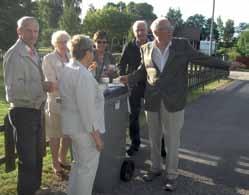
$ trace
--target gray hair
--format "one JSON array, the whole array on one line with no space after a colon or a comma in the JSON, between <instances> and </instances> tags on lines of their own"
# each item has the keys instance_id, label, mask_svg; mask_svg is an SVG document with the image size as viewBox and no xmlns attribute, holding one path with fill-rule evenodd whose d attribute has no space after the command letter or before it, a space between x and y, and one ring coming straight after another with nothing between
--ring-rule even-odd
<instances>
[{"instance_id":1,"label":"gray hair","mask_svg":"<svg viewBox=\"0 0 249 195\"><path fill-rule=\"evenodd\" d=\"M87 51L92 51L93 49L93 42L88 36L81 34L77 34L79 35L74 35L70 41L68 43L68 47L70 51L72 57L76 59L76 60L80 60L85 57Z\"/></svg>"},{"instance_id":2,"label":"gray hair","mask_svg":"<svg viewBox=\"0 0 249 195\"><path fill-rule=\"evenodd\" d=\"M60 41L64 38L65 38L67 42L70 38L70 36L66 31L60 30L55 32L52 34L51 40L51 44L55 47L59 41Z\"/></svg>"},{"instance_id":3,"label":"gray hair","mask_svg":"<svg viewBox=\"0 0 249 195\"><path fill-rule=\"evenodd\" d=\"M146 21L144 20L139 20L135 21L132 27L133 30L133 34L135 32L138 25L140 24L144 24L146 30L148 30L148 26Z\"/></svg>"},{"instance_id":4,"label":"gray hair","mask_svg":"<svg viewBox=\"0 0 249 195\"><path fill-rule=\"evenodd\" d=\"M38 26L39 28L39 25L37 19L34 17L28 16L24 16L20 18L17 22L17 28L21 28L25 26L25 24L26 26L28 22L35 22Z\"/></svg>"},{"instance_id":5,"label":"gray hair","mask_svg":"<svg viewBox=\"0 0 249 195\"><path fill-rule=\"evenodd\" d=\"M152 32L154 32L160 29L160 28L164 28L170 31L173 31L174 29L173 24L172 26L170 22L167 18L163 17L161 17L156 19L152 22L152 23L150 27ZM163 27L161 23L162 21L166 21L166 24L165 22Z\"/></svg>"}]
</instances>

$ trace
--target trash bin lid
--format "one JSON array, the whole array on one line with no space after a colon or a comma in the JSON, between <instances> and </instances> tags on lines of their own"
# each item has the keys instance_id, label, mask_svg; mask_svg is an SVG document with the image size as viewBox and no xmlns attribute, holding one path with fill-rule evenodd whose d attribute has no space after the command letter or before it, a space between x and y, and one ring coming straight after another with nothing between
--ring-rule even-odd
<instances>
[{"instance_id":1,"label":"trash bin lid","mask_svg":"<svg viewBox=\"0 0 249 195\"><path fill-rule=\"evenodd\" d=\"M126 86L117 86L113 85L113 86L106 88L104 92L104 97L106 98L110 98L117 97L121 95L123 95L127 93L128 93L128 87Z\"/></svg>"}]
</instances>

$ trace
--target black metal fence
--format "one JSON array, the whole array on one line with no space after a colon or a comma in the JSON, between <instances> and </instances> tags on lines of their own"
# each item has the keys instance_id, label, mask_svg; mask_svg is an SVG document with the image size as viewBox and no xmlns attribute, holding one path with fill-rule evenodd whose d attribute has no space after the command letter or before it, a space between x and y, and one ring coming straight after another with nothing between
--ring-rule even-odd
<instances>
[{"instance_id":1,"label":"black metal fence","mask_svg":"<svg viewBox=\"0 0 249 195\"><path fill-rule=\"evenodd\" d=\"M218 80L225 78L227 78L229 74L229 71L222 70L218 69L203 67L198 65L190 64L188 68L188 87L191 91L191 89L195 89L201 87L204 89L204 86L209 83L213 81Z\"/></svg>"}]
</instances>

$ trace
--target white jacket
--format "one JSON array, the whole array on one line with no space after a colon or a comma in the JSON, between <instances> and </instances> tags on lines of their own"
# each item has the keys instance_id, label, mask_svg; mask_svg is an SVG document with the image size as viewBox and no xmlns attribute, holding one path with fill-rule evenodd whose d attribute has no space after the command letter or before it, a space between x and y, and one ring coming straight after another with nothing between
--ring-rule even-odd
<instances>
[{"instance_id":1,"label":"white jacket","mask_svg":"<svg viewBox=\"0 0 249 195\"><path fill-rule=\"evenodd\" d=\"M82 131L87 132L91 132L94 130L98 130L102 133L106 132L105 131L104 112L104 99L102 91L100 90L97 82L91 73L82 65L77 61L70 61L64 68L61 73L61 78L59 82L59 87L61 98L61 115L62 127L64 134L71 135L78 135Z\"/></svg>"}]
</instances>

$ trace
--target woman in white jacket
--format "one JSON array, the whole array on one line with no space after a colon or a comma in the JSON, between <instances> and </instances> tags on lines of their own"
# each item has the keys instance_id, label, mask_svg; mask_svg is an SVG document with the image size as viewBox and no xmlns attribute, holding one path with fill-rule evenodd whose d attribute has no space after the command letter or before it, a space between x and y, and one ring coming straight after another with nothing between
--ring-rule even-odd
<instances>
[{"instance_id":1,"label":"woman in white jacket","mask_svg":"<svg viewBox=\"0 0 249 195\"><path fill-rule=\"evenodd\" d=\"M63 178L66 176L63 168L70 169L70 165L66 161L66 156L70 143L70 139L68 136L64 136L62 132L61 124L60 111L60 105L57 101L60 96L58 89L58 82L61 76L60 74L62 69L69 60L69 55L67 45L68 40L69 41L70 37L68 33L60 30L55 32L52 34L51 43L54 47L54 51L45 56L43 60L42 67L44 75L46 80L52 82L54 87L53 91L49 92L48 95L46 109L46 116L45 120L46 128L46 135L49 140L51 151L52 156L53 170L56 175Z\"/></svg>"},{"instance_id":2,"label":"woman in white jacket","mask_svg":"<svg viewBox=\"0 0 249 195\"><path fill-rule=\"evenodd\" d=\"M70 136L72 141L74 162L70 173L68 189L68 195L92 195L92 189L98 165L100 152L103 148L103 143L99 134L105 132L104 117L104 99L102 91L100 90L97 82L88 69L93 60L93 42L87 37L83 35L74 35L69 44L69 48L73 59L65 67L62 72L59 86L61 97L61 107L62 125L64 133Z\"/></svg>"}]
</instances>

